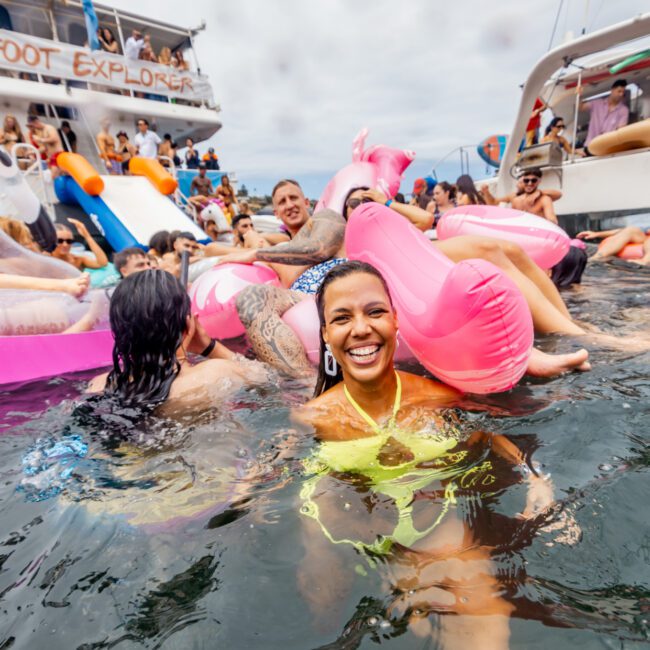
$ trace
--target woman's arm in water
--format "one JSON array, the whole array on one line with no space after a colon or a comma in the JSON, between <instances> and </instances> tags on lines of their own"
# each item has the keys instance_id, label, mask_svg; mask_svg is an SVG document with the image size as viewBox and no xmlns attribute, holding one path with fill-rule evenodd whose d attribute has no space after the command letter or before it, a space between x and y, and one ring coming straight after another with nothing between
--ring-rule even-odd
<instances>
[{"instance_id":1,"label":"woman's arm in water","mask_svg":"<svg viewBox=\"0 0 650 650\"><path fill-rule=\"evenodd\" d=\"M410 221L416 227L423 232L432 228L434 220L434 214L415 205L408 205L393 201L389 207L396 212ZM362 193L363 198L370 199L375 202L382 204L386 204L387 198L381 191L372 189Z\"/></svg>"}]
</instances>

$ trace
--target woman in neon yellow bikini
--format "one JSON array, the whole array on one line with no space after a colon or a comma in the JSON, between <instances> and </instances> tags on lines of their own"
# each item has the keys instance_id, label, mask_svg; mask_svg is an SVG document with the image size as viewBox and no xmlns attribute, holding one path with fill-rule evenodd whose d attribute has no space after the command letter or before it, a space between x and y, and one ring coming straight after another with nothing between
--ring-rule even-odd
<instances>
[{"instance_id":1,"label":"woman in neon yellow bikini","mask_svg":"<svg viewBox=\"0 0 650 650\"><path fill-rule=\"evenodd\" d=\"M476 511L480 498L497 489L497 477L486 449L516 466L529 483L524 517L535 516L553 504L552 483L529 468L520 450L503 436L479 432L463 437L451 410L461 396L453 389L417 375L394 371L393 362L398 324L384 280L373 267L361 262L347 262L331 270L324 280L317 298L321 327L322 360L314 399L299 410L296 418L314 428L320 445L306 463L309 476L301 491L306 552L299 572L299 584L314 613L332 617L334 608L341 606L354 573L343 569L338 549L355 547L361 560L355 571L364 575L377 568L395 597L388 610L391 619L407 615L414 632L425 637L434 633L428 614L452 614L440 617L438 632L442 647L459 647L508 648L509 617L514 608L503 596L489 552L467 523L467 506Z\"/></svg>"}]
</instances>

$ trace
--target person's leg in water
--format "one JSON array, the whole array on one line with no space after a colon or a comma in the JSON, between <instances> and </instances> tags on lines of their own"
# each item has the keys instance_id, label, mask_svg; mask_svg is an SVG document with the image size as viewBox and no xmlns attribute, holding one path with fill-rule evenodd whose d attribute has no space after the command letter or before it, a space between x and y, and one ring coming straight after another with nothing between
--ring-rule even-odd
<instances>
[{"instance_id":1,"label":"person's leg in water","mask_svg":"<svg viewBox=\"0 0 650 650\"><path fill-rule=\"evenodd\" d=\"M281 316L289 309L309 296L302 293L265 285L251 285L241 291L236 300L237 311L244 325L254 351L259 359L290 375L301 376L311 373L313 369L296 334L282 321ZM588 362L588 352L584 349L574 353L558 355L552 355L533 348L529 361L527 374L539 377L553 377L573 370L586 371L592 368Z\"/></svg>"},{"instance_id":2,"label":"person's leg in water","mask_svg":"<svg viewBox=\"0 0 650 650\"><path fill-rule=\"evenodd\" d=\"M236 305L239 316L244 325L254 351L259 359L292 376L299 376L309 374L313 371L300 341L291 328L282 321L281 316L289 309L309 296L305 294L281 288L264 285L250 285L237 295Z\"/></svg>"},{"instance_id":3,"label":"person's leg in water","mask_svg":"<svg viewBox=\"0 0 650 650\"><path fill-rule=\"evenodd\" d=\"M435 246L452 261L457 263L464 260L476 258L488 261L500 268L513 280L524 296L530 309L536 331L543 334L557 333L577 335L584 334L585 330L573 322L557 290L549 279L519 247L508 242L487 238L468 236L461 236L442 241L433 242Z\"/></svg>"},{"instance_id":4,"label":"person's leg in water","mask_svg":"<svg viewBox=\"0 0 650 650\"><path fill-rule=\"evenodd\" d=\"M646 238L645 234L640 228L629 226L624 228L619 232L605 240L601 244L598 251L590 258L590 261L601 261L605 259L617 255L627 244L643 244Z\"/></svg>"}]
</instances>

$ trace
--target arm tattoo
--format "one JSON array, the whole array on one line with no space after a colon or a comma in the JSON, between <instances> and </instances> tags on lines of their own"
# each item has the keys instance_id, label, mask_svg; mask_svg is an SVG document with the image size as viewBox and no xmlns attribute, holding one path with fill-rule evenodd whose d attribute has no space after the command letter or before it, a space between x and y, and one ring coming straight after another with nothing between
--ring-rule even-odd
<instances>
[{"instance_id":1,"label":"arm tattoo","mask_svg":"<svg viewBox=\"0 0 650 650\"><path fill-rule=\"evenodd\" d=\"M314 265L325 261L333 257L344 243L345 221L341 215L331 210L323 210L312 217L312 223L304 226L292 241L275 245L269 248L262 248L257 251L257 259L261 261L292 265Z\"/></svg>"},{"instance_id":2,"label":"arm tattoo","mask_svg":"<svg viewBox=\"0 0 650 650\"><path fill-rule=\"evenodd\" d=\"M276 287L261 285L250 285L240 292L236 299L237 310L255 353L259 359L292 376L306 375L312 370L301 343L295 333L281 319L282 314L306 297L299 293Z\"/></svg>"}]
</instances>

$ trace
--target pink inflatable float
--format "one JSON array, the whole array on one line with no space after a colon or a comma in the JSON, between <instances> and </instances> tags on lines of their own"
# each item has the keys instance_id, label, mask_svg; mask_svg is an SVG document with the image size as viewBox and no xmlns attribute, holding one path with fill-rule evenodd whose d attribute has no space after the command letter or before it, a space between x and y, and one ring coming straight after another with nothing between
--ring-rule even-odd
<instances>
[{"instance_id":1,"label":"pink inflatable float","mask_svg":"<svg viewBox=\"0 0 650 650\"><path fill-rule=\"evenodd\" d=\"M644 255L643 244L628 244L622 248L616 256L622 259L627 260L641 259ZM602 247L611 237L607 237L597 246L599 251Z\"/></svg>"},{"instance_id":2,"label":"pink inflatable float","mask_svg":"<svg viewBox=\"0 0 650 650\"><path fill-rule=\"evenodd\" d=\"M502 239L519 244L535 263L545 270L551 268L564 258L569 250L570 238L560 227L540 217L522 211L492 206L470 205L452 209L444 214L437 226L437 236L441 240L464 235L472 235Z\"/></svg>"},{"instance_id":3,"label":"pink inflatable float","mask_svg":"<svg viewBox=\"0 0 650 650\"><path fill-rule=\"evenodd\" d=\"M524 298L512 281L493 265L482 260L468 260L455 265L446 257L434 248L423 234L391 209L374 203L360 205L350 217L346 231L346 249L349 257L370 263L382 272L389 286L400 321L400 332L417 358L426 368L443 381L463 391L478 393L506 391L517 383L526 370L533 342L533 327L531 315Z\"/></svg>"},{"instance_id":4,"label":"pink inflatable float","mask_svg":"<svg viewBox=\"0 0 650 650\"><path fill-rule=\"evenodd\" d=\"M352 163L340 170L328 183L315 208L315 212L327 208L343 213L345 198L353 188L362 187L368 187L378 189L391 198L398 192L403 173L416 156L414 152L390 148L384 145L375 145L365 150L365 140L368 134L368 129L363 129L356 137L353 142L352 155Z\"/></svg>"},{"instance_id":5,"label":"pink inflatable float","mask_svg":"<svg viewBox=\"0 0 650 650\"><path fill-rule=\"evenodd\" d=\"M216 267L202 274L193 284L189 292L192 306L192 313L196 315L210 337L224 339L237 337L245 333L245 329L238 316L235 303L236 297L243 288L252 284L269 284L275 286L280 286L280 282L276 273L270 268L260 264L225 264Z\"/></svg>"}]
</instances>

